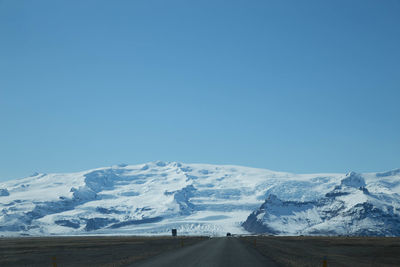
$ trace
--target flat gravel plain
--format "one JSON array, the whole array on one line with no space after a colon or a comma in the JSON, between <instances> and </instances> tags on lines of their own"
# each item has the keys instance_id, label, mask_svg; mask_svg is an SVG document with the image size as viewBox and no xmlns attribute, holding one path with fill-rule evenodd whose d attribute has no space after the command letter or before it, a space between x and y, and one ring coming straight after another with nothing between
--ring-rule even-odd
<instances>
[{"instance_id":1,"label":"flat gravel plain","mask_svg":"<svg viewBox=\"0 0 400 267\"><path fill-rule=\"evenodd\" d=\"M281 266L323 266L323 261L325 257L328 266L369 266L400 266L400 237L304 237L300 236L296 237L253 236L239 238L244 242L256 248L260 253L273 260Z\"/></svg>"},{"instance_id":2,"label":"flat gravel plain","mask_svg":"<svg viewBox=\"0 0 400 267\"><path fill-rule=\"evenodd\" d=\"M70 266L125 266L150 257L173 250L192 245L207 239L208 237L153 237L121 236L82 236L78 237L34 237L12 238L0 238L0 266L55 266L59 267Z\"/></svg>"},{"instance_id":3,"label":"flat gravel plain","mask_svg":"<svg viewBox=\"0 0 400 267\"><path fill-rule=\"evenodd\" d=\"M262 236L228 237L211 238L207 237L168 237L106 236L81 236L79 237L34 237L12 238L0 238L0 266L55 266L59 267L70 266L165 266L286 266L322 266L325 257L329 266L400 266L400 238L356 237L284 237Z\"/></svg>"}]
</instances>

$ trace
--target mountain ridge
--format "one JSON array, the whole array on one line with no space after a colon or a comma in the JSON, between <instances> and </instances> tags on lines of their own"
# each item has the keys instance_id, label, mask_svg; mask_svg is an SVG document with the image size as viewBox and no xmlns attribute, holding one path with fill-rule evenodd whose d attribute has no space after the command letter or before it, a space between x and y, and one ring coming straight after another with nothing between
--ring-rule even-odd
<instances>
[{"instance_id":1,"label":"mountain ridge","mask_svg":"<svg viewBox=\"0 0 400 267\"><path fill-rule=\"evenodd\" d=\"M253 230L242 226L243 222L265 202L272 194L284 201L310 202L326 197L326 194L334 193L335 187L341 186L362 185L366 190L386 203L391 201L396 215L400 189L400 172L396 169L388 172L344 175L336 173L324 174L296 174L232 165L188 164L173 162L156 161L137 165L123 164L72 173L40 174L20 179L0 183L0 235L65 235L110 234L169 234L170 228L177 228L180 234L198 234L221 235L230 232L247 234Z\"/></svg>"}]
</instances>

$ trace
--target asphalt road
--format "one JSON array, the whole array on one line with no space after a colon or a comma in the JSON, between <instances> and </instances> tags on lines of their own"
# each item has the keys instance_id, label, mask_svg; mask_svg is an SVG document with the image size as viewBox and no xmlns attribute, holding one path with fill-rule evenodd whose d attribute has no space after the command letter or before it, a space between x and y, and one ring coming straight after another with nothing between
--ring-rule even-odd
<instances>
[{"instance_id":1,"label":"asphalt road","mask_svg":"<svg viewBox=\"0 0 400 267\"><path fill-rule=\"evenodd\" d=\"M155 257L136 263L132 266L146 267L169 266L178 267L182 266L211 267L221 266L232 267L238 266L242 267L249 266L255 267L260 266L266 267L267 266L277 266L274 262L265 257L253 248L248 245L246 245L234 237L225 237L221 238L213 238L188 247L183 247L179 249L161 254Z\"/></svg>"}]
</instances>

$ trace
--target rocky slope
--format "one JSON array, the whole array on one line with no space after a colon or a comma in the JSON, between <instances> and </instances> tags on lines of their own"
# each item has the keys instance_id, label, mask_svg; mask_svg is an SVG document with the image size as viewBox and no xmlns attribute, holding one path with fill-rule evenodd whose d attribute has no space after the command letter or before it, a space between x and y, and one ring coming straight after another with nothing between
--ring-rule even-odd
<instances>
[{"instance_id":1,"label":"rocky slope","mask_svg":"<svg viewBox=\"0 0 400 267\"><path fill-rule=\"evenodd\" d=\"M242 226L247 230L254 233L262 233L282 235L346 235L369 236L400 236L400 196L396 193L387 191L398 188L399 180L398 171L385 173L378 173L374 182L367 184L363 176L352 172L342 179L340 184L320 198L310 201L287 201L279 199L276 195L271 194L259 209L250 214ZM377 185L384 185L384 187L377 187Z\"/></svg>"}]
</instances>

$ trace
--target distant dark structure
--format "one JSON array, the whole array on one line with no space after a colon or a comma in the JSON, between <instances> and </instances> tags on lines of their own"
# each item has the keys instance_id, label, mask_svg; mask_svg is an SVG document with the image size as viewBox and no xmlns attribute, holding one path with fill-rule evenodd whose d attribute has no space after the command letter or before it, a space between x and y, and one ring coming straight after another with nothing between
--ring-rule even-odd
<instances>
[{"instance_id":1,"label":"distant dark structure","mask_svg":"<svg viewBox=\"0 0 400 267\"><path fill-rule=\"evenodd\" d=\"M177 229L172 229L172 236L177 236Z\"/></svg>"},{"instance_id":2,"label":"distant dark structure","mask_svg":"<svg viewBox=\"0 0 400 267\"><path fill-rule=\"evenodd\" d=\"M227 232L226 236L229 236L227 237L231 236L231 233L230 232Z\"/></svg>"}]
</instances>

